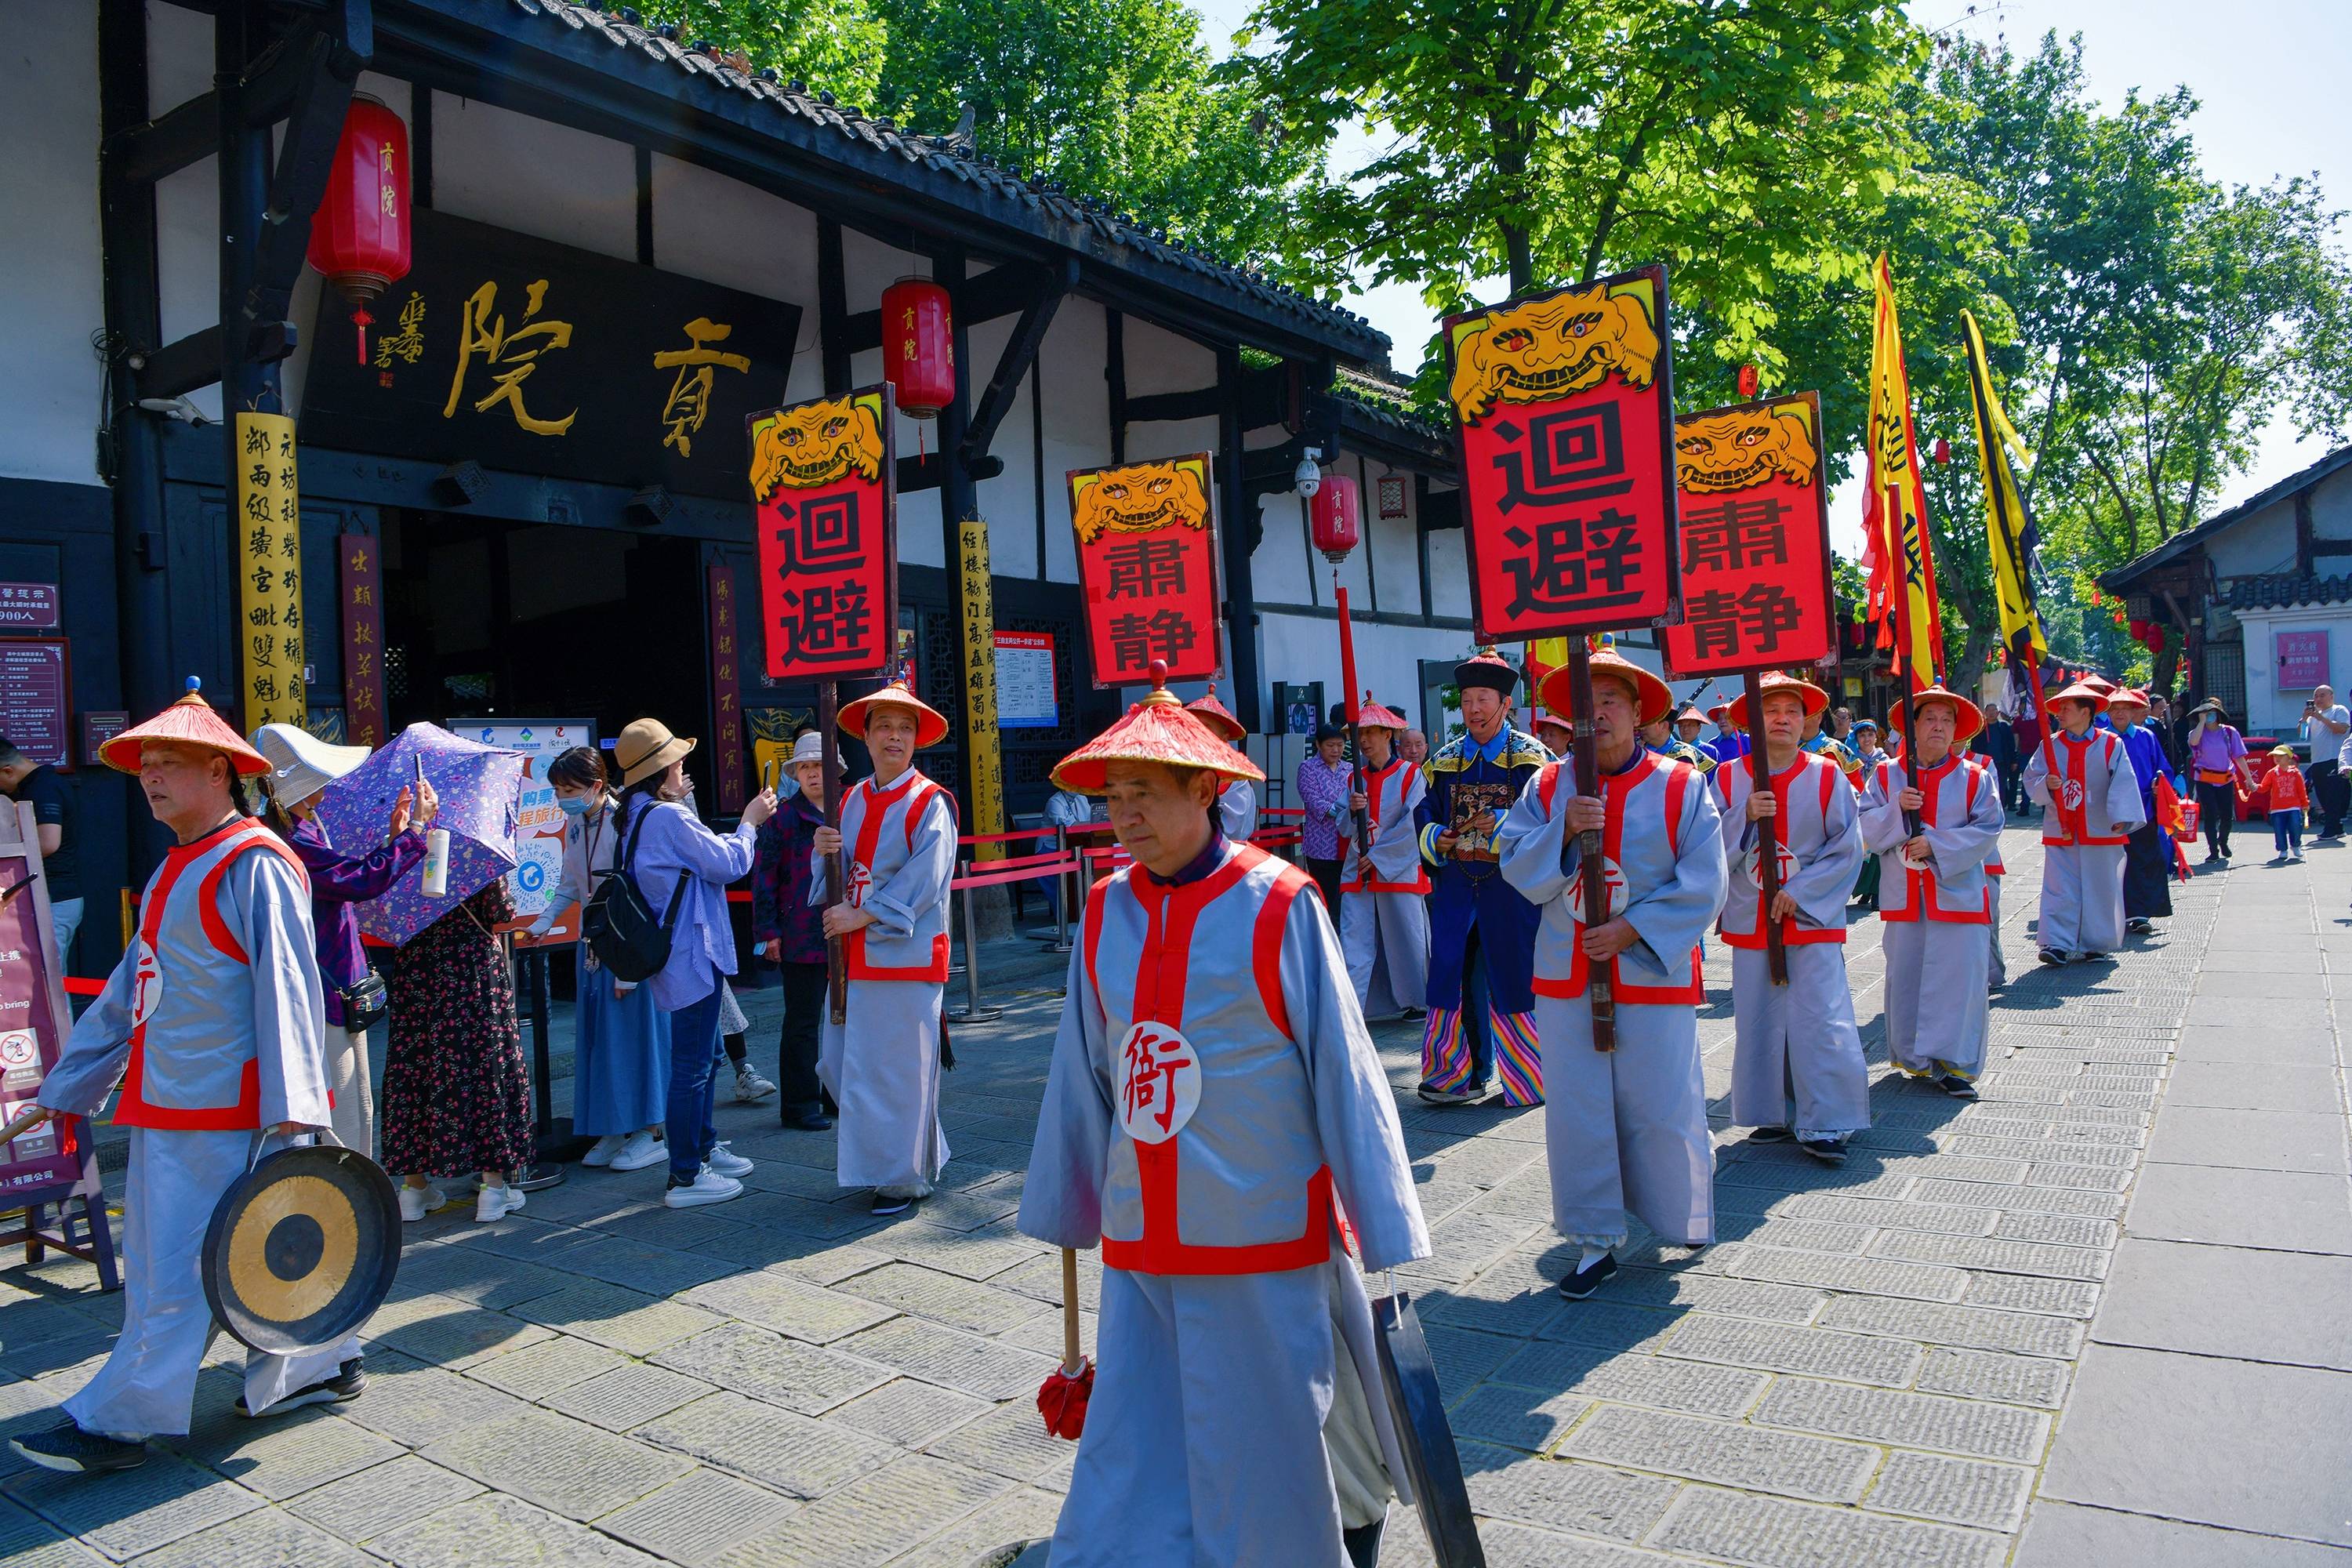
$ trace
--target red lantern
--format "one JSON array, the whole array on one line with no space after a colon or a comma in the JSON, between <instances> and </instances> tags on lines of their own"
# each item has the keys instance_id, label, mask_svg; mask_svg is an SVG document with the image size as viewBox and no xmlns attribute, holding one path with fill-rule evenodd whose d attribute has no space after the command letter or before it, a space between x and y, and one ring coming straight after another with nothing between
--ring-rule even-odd
<instances>
[{"instance_id":1,"label":"red lantern","mask_svg":"<svg viewBox=\"0 0 2352 1568\"><path fill-rule=\"evenodd\" d=\"M1335 474L1323 477L1310 502L1313 545L1337 568L1356 547L1360 540L1360 494L1355 479Z\"/></svg>"},{"instance_id":2,"label":"red lantern","mask_svg":"<svg viewBox=\"0 0 2352 1568\"><path fill-rule=\"evenodd\" d=\"M895 391L899 411L916 418L930 418L953 401L955 383L951 300L946 287L929 279L909 277L892 284L882 296L884 374Z\"/></svg>"},{"instance_id":3,"label":"red lantern","mask_svg":"<svg viewBox=\"0 0 2352 1568\"><path fill-rule=\"evenodd\" d=\"M2134 641L2147 643L2150 623L2144 619L2132 619L2128 626L2128 634Z\"/></svg>"},{"instance_id":4,"label":"red lantern","mask_svg":"<svg viewBox=\"0 0 2352 1568\"><path fill-rule=\"evenodd\" d=\"M409 141L404 121L379 100L355 94L349 107L328 183L310 226L307 260L351 305L358 337L358 362L367 363L366 329L373 321L365 307L411 269Z\"/></svg>"},{"instance_id":5,"label":"red lantern","mask_svg":"<svg viewBox=\"0 0 2352 1568\"><path fill-rule=\"evenodd\" d=\"M1757 365L1748 363L1740 365L1738 374L1738 395L1744 399L1753 399L1758 395L1759 385L1759 376Z\"/></svg>"},{"instance_id":6,"label":"red lantern","mask_svg":"<svg viewBox=\"0 0 2352 1568\"><path fill-rule=\"evenodd\" d=\"M2159 625L2150 626L2147 645L2152 655L2159 656L2164 653L2167 644L2167 634L2165 628Z\"/></svg>"},{"instance_id":7,"label":"red lantern","mask_svg":"<svg viewBox=\"0 0 2352 1568\"><path fill-rule=\"evenodd\" d=\"M1948 439L1938 437L1934 442L1932 450L1933 461L1938 465L1947 465L1950 460L1950 448Z\"/></svg>"}]
</instances>

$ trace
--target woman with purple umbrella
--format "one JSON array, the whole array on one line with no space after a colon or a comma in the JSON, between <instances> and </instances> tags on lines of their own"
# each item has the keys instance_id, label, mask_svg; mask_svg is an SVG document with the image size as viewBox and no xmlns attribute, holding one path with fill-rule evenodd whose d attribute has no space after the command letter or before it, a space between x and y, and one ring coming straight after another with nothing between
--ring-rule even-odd
<instances>
[{"instance_id":1,"label":"woman with purple umbrella","mask_svg":"<svg viewBox=\"0 0 2352 1568\"><path fill-rule=\"evenodd\" d=\"M316 811L325 788L367 759L369 747L331 745L296 726L271 722L254 732L254 743L270 763L268 820L289 843L309 874L318 964L324 983L334 1134L348 1148L374 1158L375 1120L366 1027L383 1011L381 984L369 984L373 972L361 941L356 906L379 898L425 856L425 830L437 814L438 799L429 782L401 791L391 808L385 840L361 854L337 847Z\"/></svg>"}]
</instances>

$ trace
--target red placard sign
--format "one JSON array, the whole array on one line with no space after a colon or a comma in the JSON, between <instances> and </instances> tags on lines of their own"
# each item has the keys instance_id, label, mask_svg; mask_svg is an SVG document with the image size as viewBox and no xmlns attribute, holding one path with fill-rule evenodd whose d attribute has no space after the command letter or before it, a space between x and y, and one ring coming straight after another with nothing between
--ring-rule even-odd
<instances>
[{"instance_id":1,"label":"red placard sign","mask_svg":"<svg viewBox=\"0 0 2352 1568\"><path fill-rule=\"evenodd\" d=\"M343 534L337 537L343 654L344 737L350 743L370 746L383 745L387 736L384 677L382 666L383 633L379 540L366 534Z\"/></svg>"},{"instance_id":2,"label":"red placard sign","mask_svg":"<svg viewBox=\"0 0 2352 1568\"><path fill-rule=\"evenodd\" d=\"M885 384L833 398L815 399L749 416L750 479L754 501L766 675L776 679L835 680L882 674L891 666L896 612L894 417L890 389Z\"/></svg>"},{"instance_id":3,"label":"red placard sign","mask_svg":"<svg viewBox=\"0 0 2352 1568\"><path fill-rule=\"evenodd\" d=\"M1722 675L1815 663L1836 647L1826 497L1821 471L1821 426L1818 394L1808 392L1695 414L1675 421L1679 503L1678 546L1683 621L1664 630L1664 662L1677 676Z\"/></svg>"},{"instance_id":4,"label":"red placard sign","mask_svg":"<svg viewBox=\"0 0 2352 1568\"><path fill-rule=\"evenodd\" d=\"M1222 673L1221 592L1211 458L1205 453L1170 459L1068 472L1072 517L1085 598L1095 686L1104 688L1147 682L1153 660L1165 660L1169 679L1214 679Z\"/></svg>"},{"instance_id":5,"label":"red placard sign","mask_svg":"<svg viewBox=\"0 0 2352 1568\"><path fill-rule=\"evenodd\" d=\"M1654 267L1446 319L1449 394L1459 432L1475 626L1481 639L1500 642L1669 622L1675 607L1670 343L1665 269Z\"/></svg>"},{"instance_id":6,"label":"red placard sign","mask_svg":"<svg viewBox=\"0 0 2352 1568\"><path fill-rule=\"evenodd\" d=\"M713 759L719 811L730 815L740 812L746 802L744 722L740 700L740 628L732 569L723 560L707 566L707 596L714 708L716 711Z\"/></svg>"}]
</instances>

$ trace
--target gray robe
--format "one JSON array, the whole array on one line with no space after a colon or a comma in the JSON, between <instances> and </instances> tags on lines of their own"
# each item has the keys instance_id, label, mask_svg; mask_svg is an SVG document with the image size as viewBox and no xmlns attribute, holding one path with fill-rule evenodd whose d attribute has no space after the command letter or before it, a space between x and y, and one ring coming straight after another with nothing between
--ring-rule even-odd
<instances>
[{"instance_id":1,"label":"gray robe","mask_svg":"<svg viewBox=\"0 0 2352 1568\"><path fill-rule=\"evenodd\" d=\"M2046 746L2037 746L2023 775L2027 794L2045 805L2042 837L2045 856L2040 909L2039 946L2080 957L2111 952L2124 943L2126 918L2122 889L2129 833L2146 819L2137 778L2122 737L2095 727L2079 739L2060 730Z\"/></svg>"},{"instance_id":2,"label":"gray robe","mask_svg":"<svg viewBox=\"0 0 2352 1568\"><path fill-rule=\"evenodd\" d=\"M1916 1077L1952 1074L1971 1079L1982 1070L1988 1035L1988 968L2000 937L1995 921L1995 880L1986 871L1987 859L1995 853L2004 820L1998 782L1989 768L1954 753L1922 774L1920 828L1930 850L1926 866L1911 867L1901 855L1907 835L1898 798L1910 781L1902 763L1888 762L1870 773L1862 815L1864 842L1881 857L1880 912L1884 924L1885 1005L1889 1057L1900 1069Z\"/></svg>"},{"instance_id":3,"label":"gray robe","mask_svg":"<svg viewBox=\"0 0 2352 1568\"><path fill-rule=\"evenodd\" d=\"M1343 863L1340 925L1349 979L1368 1017L1388 1017L1425 1005L1428 983L1429 918L1427 898L1431 884L1419 850L1413 814L1426 795L1426 781L1421 770L1393 758L1386 769L1364 771L1372 848L1368 858L1349 837Z\"/></svg>"}]
</instances>

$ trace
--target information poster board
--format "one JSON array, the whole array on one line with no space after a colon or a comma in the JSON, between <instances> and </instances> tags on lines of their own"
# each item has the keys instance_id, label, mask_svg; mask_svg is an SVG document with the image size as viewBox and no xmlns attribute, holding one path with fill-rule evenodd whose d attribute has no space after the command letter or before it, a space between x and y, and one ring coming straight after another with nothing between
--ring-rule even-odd
<instances>
[{"instance_id":1,"label":"information poster board","mask_svg":"<svg viewBox=\"0 0 2352 1568\"><path fill-rule=\"evenodd\" d=\"M33 1099L61 1053L68 1019L44 886L37 874L32 805L0 802L0 1125ZM24 1195L79 1181L83 1172L79 1123L64 1128L52 1121L0 1147L0 1203L14 1205L27 1201Z\"/></svg>"},{"instance_id":2,"label":"information poster board","mask_svg":"<svg viewBox=\"0 0 2352 1568\"><path fill-rule=\"evenodd\" d=\"M70 666L68 642L62 638L10 638L0 641L0 731L32 762L55 767L72 768L69 704Z\"/></svg>"},{"instance_id":3,"label":"information poster board","mask_svg":"<svg viewBox=\"0 0 2352 1568\"><path fill-rule=\"evenodd\" d=\"M531 920L547 909L550 891L561 874L565 819L545 774L546 765L562 752L576 746L597 746L593 720L527 720L452 719L446 726L454 733L480 743L520 752L527 759L518 801L516 837L517 864L506 879L518 917Z\"/></svg>"},{"instance_id":4,"label":"information poster board","mask_svg":"<svg viewBox=\"0 0 2352 1568\"><path fill-rule=\"evenodd\" d=\"M993 636L999 728L1054 728L1059 723L1055 675L1055 640L1051 634L997 630Z\"/></svg>"}]
</instances>

